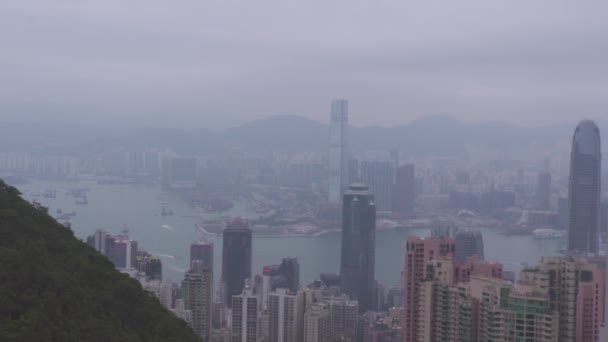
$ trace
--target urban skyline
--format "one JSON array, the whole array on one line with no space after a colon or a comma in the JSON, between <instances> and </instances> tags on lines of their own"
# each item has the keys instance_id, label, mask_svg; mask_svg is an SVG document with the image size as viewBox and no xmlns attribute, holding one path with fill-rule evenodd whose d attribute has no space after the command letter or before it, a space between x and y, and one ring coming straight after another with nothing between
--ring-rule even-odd
<instances>
[{"instance_id":1,"label":"urban skyline","mask_svg":"<svg viewBox=\"0 0 608 342\"><path fill-rule=\"evenodd\" d=\"M161 0L126 2L117 0L33 1L5 0L0 8L0 76L0 341L340 342L608 342L608 159L600 154L607 149L608 109L608 1L491 1L251 1Z\"/></svg>"},{"instance_id":2,"label":"urban skyline","mask_svg":"<svg viewBox=\"0 0 608 342\"><path fill-rule=\"evenodd\" d=\"M235 218L217 223L211 221L194 224L201 237L189 245L188 269L179 284L163 280L163 266L159 257L141 249L139 243L128 236L128 228L115 237L99 229L86 239L87 243L109 258L117 268L137 279L142 286L178 317L185 320L203 340L227 341L316 341L331 342L337 338L347 341L359 339L372 342L381 336L389 341L413 341L494 338L525 335L536 341L597 341L607 328L601 323L608 300L600 289L606 286L606 273L598 253L600 238L607 228L599 197L600 181L589 188L597 190L598 200L592 204L597 212L596 231L598 250L584 252L589 255L543 256L535 266L524 265L516 272L506 270L501 262L486 261L482 229L458 229L468 219L481 215L515 223L513 227L502 228L505 234L532 234L538 239L561 239L557 209L565 210L573 218L572 205L562 208L560 199L566 192L555 193L556 188L571 189L583 175L573 172L567 182L555 183L550 160L541 160L532 173L516 168L511 177L512 189L499 188L493 181L485 190L472 191L471 173L450 173L451 189L438 197L428 197L430 183L420 181L433 167L421 169L408 161L401 164L399 151L392 150L379 159L353 156L342 170L347 171L346 179L371 183L353 182L343 195L339 217L333 209L328 211L324 224L341 226L339 274L322 273L312 282L301 282L299 258L287 256L260 268L253 268L254 257L253 238L265 230L270 232L269 220ZM402 263L403 288L388 288L376 280L376 229L397 229L389 225L418 219L427 207L429 217L435 217L438 210L451 211L449 224L433 222L430 236L409 235L405 242L406 253ZM199 187L225 186L231 182L200 183L198 159L166 153L154 172L167 191L188 196L192 205L220 212L230 205L218 199L210 200L195 191ZM293 172L292 179L263 165L255 187L273 187L284 181L306 188L306 183L293 182L312 170L307 166L301 169L285 168ZM142 171L154 164L154 154L127 153L127 178L151 177ZM581 137L578 127L573 137L572 170L580 170L578 152L591 150L599 152L599 138ZM214 234L221 235L222 254L218 288L214 284ZM72 189L67 193L78 203L89 205L88 189ZM329 208L336 209L327 196L330 181L315 200ZM175 214L163 196L159 218L170 218ZM227 176L226 169L209 169L204 174ZM552 284L551 272L563 272L555 279L575 279ZM527 317L514 327L507 323L523 314ZM54 199L58 191L45 190L43 198ZM599 157L591 169L599 180ZM593 123L582 121L594 133L599 133ZM68 220L77 214L58 212ZM485 332L489 326L498 327L492 335ZM260 211L261 197L252 201ZM569 234L566 240L577 239L580 234ZM446 308L440 298L451 298ZM287 208L286 201L275 208ZM468 316L482 309L480 316ZM566 314L575 311L574 319ZM593 146L581 142L595 141ZM376 209L379 201L384 210ZM556 293L559 302L549 293Z\"/></svg>"}]
</instances>

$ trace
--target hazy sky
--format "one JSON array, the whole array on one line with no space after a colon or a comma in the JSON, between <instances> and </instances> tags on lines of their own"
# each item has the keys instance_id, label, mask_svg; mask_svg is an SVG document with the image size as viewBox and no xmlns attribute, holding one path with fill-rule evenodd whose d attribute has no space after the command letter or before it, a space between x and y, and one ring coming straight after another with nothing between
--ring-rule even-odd
<instances>
[{"instance_id":1,"label":"hazy sky","mask_svg":"<svg viewBox=\"0 0 608 342\"><path fill-rule=\"evenodd\" d=\"M608 117L608 1L512 0L333 1L329 0L272 1L188 0L1 0L0 11L0 119L30 118L138 122L184 126L226 127L257 118L279 114L303 115L327 122L330 98L343 97L350 100L351 122L356 125L390 125L406 123L419 116L445 114L467 120L505 120L526 124Z\"/></svg>"}]
</instances>

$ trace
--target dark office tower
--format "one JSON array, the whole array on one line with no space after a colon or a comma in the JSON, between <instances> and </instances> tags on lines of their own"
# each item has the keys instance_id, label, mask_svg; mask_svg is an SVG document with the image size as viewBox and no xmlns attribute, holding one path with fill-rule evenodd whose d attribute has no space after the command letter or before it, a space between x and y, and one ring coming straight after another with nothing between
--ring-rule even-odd
<instances>
[{"instance_id":1,"label":"dark office tower","mask_svg":"<svg viewBox=\"0 0 608 342\"><path fill-rule=\"evenodd\" d=\"M289 290L294 293L298 292L299 286L299 282L300 266L297 258L293 257L288 257L283 259L279 267L283 275L286 277Z\"/></svg>"},{"instance_id":2,"label":"dark office tower","mask_svg":"<svg viewBox=\"0 0 608 342\"><path fill-rule=\"evenodd\" d=\"M537 195L538 205L539 209L546 210L550 210L551 183L551 174L548 172L543 172L538 175L538 184Z\"/></svg>"},{"instance_id":3,"label":"dark office tower","mask_svg":"<svg viewBox=\"0 0 608 342\"><path fill-rule=\"evenodd\" d=\"M368 185L370 190L374 195L378 215L386 217L392 213L392 198L394 170L391 162L387 161L365 161L361 163L361 180Z\"/></svg>"},{"instance_id":4,"label":"dark office tower","mask_svg":"<svg viewBox=\"0 0 608 342\"><path fill-rule=\"evenodd\" d=\"M373 197L366 184L356 183L351 185L343 197L341 262L340 273L342 291L359 302L359 312L365 312L375 307L375 240L376 218L376 208Z\"/></svg>"},{"instance_id":5,"label":"dark office tower","mask_svg":"<svg viewBox=\"0 0 608 342\"><path fill-rule=\"evenodd\" d=\"M162 280L162 263L160 259L156 257L153 257L147 262L145 270L146 278L150 280Z\"/></svg>"},{"instance_id":6,"label":"dark office tower","mask_svg":"<svg viewBox=\"0 0 608 342\"><path fill-rule=\"evenodd\" d=\"M456 232L455 239L455 256L456 260L461 261L465 261L467 258L475 255L479 257L480 260L484 260L484 255L483 238L481 232L478 230L474 230L460 229Z\"/></svg>"},{"instance_id":7,"label":"dark office tower","mask_svg":"<svg viewBox=\"0 0 608 342\"><path fill-rule=\"evenodd\" d=\"M213 272L213 243L202 239L198 241L191 244L190 249L190 268L192 265L195 261L201 261L204 269Z\"/></svg>"},{"instance_id":8,"label":"dark office tower","mask_svg":"<svg viewBox=\"0 0 608 342\"><path fill-rule=\"evenodd\" d=\"M252 260L252 233L247 224L242 218L237 218L229 222L223 232L222 276L221 279L226 296L225 303L230 307L232 303L232 297L241 293L245 286L245 279L251 278Z\"/></svg>"},{"instance_id":9,"label":"dark office tower","mask_svg":"<svg viewBox=\"0 0 608 342\"><path fill-rule=\"evenodd\" d=\"M414 164L406 164L397 168L393 190L393 213L402 216L408 216L413 212L415 199L415 179Z\"/></svg>"},{"instance_id":10,"label":"dark office tower","mask_svg":"<svg viewBox=\"0 0 608 342\"><path fill-rule=\"evenodd\" d=\"M600 191L601 187L601 157L600 134L599 130L595 123L589 120L580 122L575 131L573 138L570 169L569 196L569 215L568 250L589 253L597 253L599 248Z\"/></svg>"},{"instance_id":11,"label":"dark office tower","mask_svg":"<svg viewBox=\"0 0 608 342\"><path fill-rule=\"evenodd\" d=\"M268 265L263 268L263 282L267 282L265 286L265 291L271 292L281 288L287 289L292 293L296 293L299 288L299 273L300 267L297 258L289 257L282 259L281 265Z\"/></svg>"}]
</instances>

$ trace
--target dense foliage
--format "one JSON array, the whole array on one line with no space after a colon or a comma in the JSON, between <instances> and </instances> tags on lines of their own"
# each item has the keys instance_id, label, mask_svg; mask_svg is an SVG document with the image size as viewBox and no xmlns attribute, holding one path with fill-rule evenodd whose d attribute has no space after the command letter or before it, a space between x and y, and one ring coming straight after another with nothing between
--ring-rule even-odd
<instances>
[{"instance_id":1,"label":"dense foliage","mask_svg":"<svg viewBox=\"0 0 608 342\"><path fill-rule=\"evenodd\" d=\"M142 289L138 282L117 271L108 260L89 246L75 238L70 230L59 224L47 214L45 208L33 206L21 198L18 190L0 181L0 341L197 341L197 338L185 322L175 317L154 298Z\"/></svg>"}]
</instances>

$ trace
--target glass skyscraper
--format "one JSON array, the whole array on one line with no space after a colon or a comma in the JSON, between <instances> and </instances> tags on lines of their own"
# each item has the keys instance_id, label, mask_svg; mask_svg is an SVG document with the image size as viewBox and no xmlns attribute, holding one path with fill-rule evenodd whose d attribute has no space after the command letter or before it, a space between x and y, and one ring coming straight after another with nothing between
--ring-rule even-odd
<instances>
[{"instance_id":1,"label":"glass skyscraper","mask_svg":"<svg viewBox=\"0 0 608 342\"><path fill-rule=\"evenodd\" d=\"M573 137L570 169L569 192L569 217L568 250L585 253L597 253L599 249L599 234L601 175L601 157L600 134L599 129L593 121L586 120L579 123Z\"/></svg>"},{"instance_id":2,"label":"glass skyscraper","mask_svg":"<svg viewBox=\"0 0 608 342\"><path fill-rule=\"evenodd\" d=\"M363 312L373 309L375 305L374 295L375 291L375 241L376 219L376 208L373 194L371 194L367 185L355 182L343 196L341 262L340 271L341 285L343 292L359 302L359 311Z\"/></svg>"},{"instance_id":3,"label":"glass skyscraper","mask_svg":"<svg viewBox=\"0 0 608 342\"><path fill-rule=\"evenodd\" d=\"M347 185L348 176L347 172L348 152L348 100L338 99L331 102L330 130L329 137L329 152L328 159L329 181L328 187L329 195L329 202L335 204L339 204L341 199L342 194Z\"/></svg>"},{"instance_id":4,"label":"glass skyscraper","mask_svg":"<svg viewBox=\"0 0 608 342\"><path fill-rule=\"evenodd\" d=\"M236 218L227 225L223 232L222 270L222 282L226 296L225 303L230 307L233 296L240 295L245 287L245 280L251 278L252 274L252 232L249 228L247 222L240 218Z\"/></svg>"}]
</instances>

